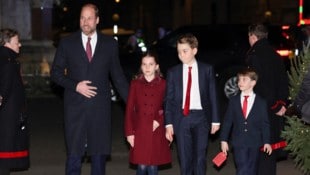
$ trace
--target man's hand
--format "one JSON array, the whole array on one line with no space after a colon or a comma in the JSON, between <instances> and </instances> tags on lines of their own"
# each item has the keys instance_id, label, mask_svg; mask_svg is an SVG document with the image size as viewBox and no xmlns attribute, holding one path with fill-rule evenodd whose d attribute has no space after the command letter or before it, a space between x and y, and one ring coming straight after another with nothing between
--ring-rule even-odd
<instances>
[{"instance_id":1,"label":"man's hand","mask_svg":"<svg viewBox=\"0 0 310 175\"><path fill-rule=\"evenodd\" d=\"M212 123L211 130L211 134L214 134L219 130L220 126L221 125L213 125Z\"/></svg>"},{"instance_id":2,"label":"man's hand","mask_svg":"<svg viewBox=\"0 0 310 175\"><path fill-rule=\"evenodd\" d=\"M229 152L229 147L227 142L225 141L221 141L221 149L224 154L227 155L228 150Z\"/></svg>"},{"instance_id":3,"label":"man's hand","mask_svg":"<svg viewBox=\"0 0 310 175\"><path fill-rule=\"evenodd\" d=\"M3 97L1 96L0 96L0 107L2 104Z\"/></svg>"},{"instance_id":4,"label":"man's hand","mask_svg":"<svg viewBox=\"0 0 310 175\"><path fill-rule=\"evenodd\" d=\"M127 140L131 147L134 147L134 135L129 135L131 136L127 136Z\"/></svg>"},{"instance_id":5,"label":"man's hand","mask_svg":"<svg viewBox=\"0 0 310 175\"><path fill-rule=\"evenodd\" d=\"M153 132L159 127L159 123L155 120L153 120Z\"/></svg>"},{"instance_id":6,"label":"man's hand","mask_svg":"<svg viewBox=\"0 0 310 175\"><path fill-rule=\"evenodd\" d=\"M171 143L173 140L173 134L174 136L173 126L169 126L167 127L166 128L166 139L170 141Z\"/></svg>"},{"instance_id":7,"label":"man's hand","mask_svg":"<svg viewBox=\"0 0 310 175\"><path fill-rule=\"evenodd\" d=\"M79 82L76 88L76 91L80 93L82 95L88 98L94 97L97 94L96 89L97 91L97 87L88 85L89 84L91 84L91 81L86 80L84 81Z\"/></svg>"},{"instance_id":8,"label":"man's hand","mask_svg":"<svg viewBox=\"0 0 310 175\"><path fill-rule=\"evenodd\" d=\"M281 116L283 116L285 114L286 110L286 109L283 105L280 110L276 113L276 115Z\"/></svg>"}]
</instances>

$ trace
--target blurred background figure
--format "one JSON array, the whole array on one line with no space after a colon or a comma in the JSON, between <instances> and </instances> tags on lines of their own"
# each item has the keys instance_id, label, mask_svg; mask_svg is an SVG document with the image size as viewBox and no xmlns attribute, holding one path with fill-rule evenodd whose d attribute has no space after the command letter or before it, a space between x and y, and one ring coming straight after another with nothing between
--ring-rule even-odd
<instances>
[{"instance_id":1,"label":"blurred background figure","mask_svg":"<svg viewBox=\"0 0 310 175\"><path fill-rule=\"evenodd\" d=\"M159 40L163 38L167 33L166 34L166 29L163 27L159 27L158 30L158 38Z\"/></svg>"},{"instance_id":2,"label":"blurred background figure","mask_svg":"<svg viewBox=\"0 0 310 175\"><path fill-rule=\"evenodd\" d=\"M40 65L40 71L41 75L45 76L49 76L50 74L50 66L46 58L44 57L43 57L41 62Z\"/></svg>"},{"instance_id":3,"label":"blurred background figure","mask_svg":"<svg viewBox=\"0 0 310 175\"><path fill-rule=\"evenodd\" d=\"M310 25L307 25L302 28L303 36L303 43L308 49L310 45Z\"/></svg>"},{"instance_id":4,"label":"blurred background figure","mask_svg":"<svg viewBox=\"0 0 310 175\"><path fill-rule=\"evenodd\" d=\"M308 110L310 109L305 109L308 107L303 105L307 104L310 103L310 71L308 67L308 72L305 76L303 80L299 91L294 101L294 106L296 110L297 108L297 112L300 116L301 114L301 119L305 122L309 124L310 124L310 117L308 113L306 113L306 110L310 111Z\"/></svg>"},{"instance_id":5,"label":"blurred background figure","mask_svg":"<svg viewBox=\"0 0 310 175\"><path fill-rule=\"evenodd\" d=\"M129 52L146 52L146 46L144 38L143 31L142 29L137 29L135 33L129 37L127 42L127 46L129 50Z\"/></svg>"},{"instance_id":6,"label":"blurred background figure","mask_svg":"<svg viewBox=\"0 0 310 175\"><path fill-rule=\"evenodd\" d=\"M21 45L19 41L19 35L17 31L12 29L1 29L0 32L0 136L1 140L0 145L0 175L9 175L11 170L24 170L29 168L29 158L28 129L25 124L25 93L23 83L20 72L20 64L17 59Z\"/></svg>"}]
</instances>

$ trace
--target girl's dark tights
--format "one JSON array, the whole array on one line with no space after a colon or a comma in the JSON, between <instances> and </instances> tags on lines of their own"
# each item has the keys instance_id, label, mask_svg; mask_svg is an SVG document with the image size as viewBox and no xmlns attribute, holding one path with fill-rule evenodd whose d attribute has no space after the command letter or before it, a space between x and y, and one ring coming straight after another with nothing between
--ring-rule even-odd
<instances>
[{"instance_id":1,"label":"girl's dark tights","mask_svg":"<svg viewBox=\"0 0 310 175\"><path fill-rule=\"evenodd\" d=\"M158 167L153 165L145 165L139 164L137 168L137 172L136 175L158 175Z\"/></svg>"}]
</instances>

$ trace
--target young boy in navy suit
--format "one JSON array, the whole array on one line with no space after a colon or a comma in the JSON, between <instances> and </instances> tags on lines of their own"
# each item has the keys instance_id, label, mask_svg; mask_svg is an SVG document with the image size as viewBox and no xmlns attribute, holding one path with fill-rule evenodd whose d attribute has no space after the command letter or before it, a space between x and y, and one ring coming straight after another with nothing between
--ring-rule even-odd
<instances>
[{"instance_id":1,"label":"young boy in navy suit","mask_svg":"<svg viewBox=\"0 0 310 175\"><path fill-rule=\"evenodd\" d=\"M166 137L171 143L175 135L178 151L178 155L180 162L181 175L206 175L206 153L208 142L209 133L214 134L220 129L220 120L218 112L216 86L215 78L213 68L211 65L196 60L196 56L198 49L198 40L193 34L189 33L179 37L177 41L177 50L179 58L182 63L169 69L167 76L165 103L165 113Z\"/></svg>"},{"instance_id":2,"label":"young boy in navy suit","mask_svg":"<svg viewBox=\"0 0 310 175\"><path fill-rule=\"evenodd\" d=\"M233 149L237 175L257 175L258 169L258 162L260 147L263 146L263 151L269 155L273 152L270 144L270 126L268 117L266 101L252 91L257 82L258 76L254 69L246 68L238 73L238 84L241 94L231 97L225 116L220 137L221 141L221 149L226 155L229 149L228 142L229 137L231 134L231 142Z\"/></svg>"}]
</instances>

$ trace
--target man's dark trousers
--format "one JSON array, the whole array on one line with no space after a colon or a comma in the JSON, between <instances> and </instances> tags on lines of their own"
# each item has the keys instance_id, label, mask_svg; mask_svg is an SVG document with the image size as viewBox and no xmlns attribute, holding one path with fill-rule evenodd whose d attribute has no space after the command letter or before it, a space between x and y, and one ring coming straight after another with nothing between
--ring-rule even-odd
<instances>
[{"instance_id":1,"label":"man's dark trousers","mask_svg":"<svg viewBox=\"0 0 310 175\"><path fill-rule=\"evenodd\" d=\"M80 156L69 155L67 158L66 167L66 175L81 175L82 157ZM106 160L106 156L102 155L95 155L91 156L91 175L105 175L105 168Z\"/></svg>"}]
</instances>

